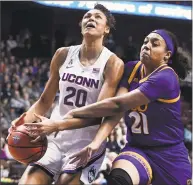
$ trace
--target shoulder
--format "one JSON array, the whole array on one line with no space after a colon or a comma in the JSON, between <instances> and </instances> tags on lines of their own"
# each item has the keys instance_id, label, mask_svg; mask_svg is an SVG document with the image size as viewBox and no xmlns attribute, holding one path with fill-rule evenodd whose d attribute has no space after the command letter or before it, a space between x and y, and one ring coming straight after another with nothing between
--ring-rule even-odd
<instances>
[{"instance_id":1,"label":"shoulder","mask_svg":"<svg viewBox=\"0 0 193 185\"><path fill-rule=\"evenodd\" d=\"M124 70L124 63L117 55L113 54L114 55L111 55L106 64L104 71L104 76L107 80L107 78L112 80L113 82L113 79L117 79L116 80L121 78L123 74Z\"/></svg>"},{"instance_id":2,"label":"shoulder","mask_svg":"<svg viewBox=\"0 0 193 185\"><path fill-rule=\"evenodd\" d=\"M124 67L124 63L122 59L117 56L117 55L113 53L110 57L107 62L107 65L111 66L116 65L121 65L119 66Z\"/></svg>"},{"instance_id":3,"label":"shoulder","mask_svg":"<svg viewBox=\"0 0 193 185\"><path fill-rule=\"evenodd\" d=\"M62 48L58 48L55 53L52 60L51 65L57 67L55 68L60 68L61 66L64 62L67 56L69 49L69 47L60 47Z\"/></svg>"},{"instance_id":4,"label":"shoulder","mask_svg":"<svg viewBox=\"0 0 193 185\"><path fill-rule=\"evenodd\" d=\"M55 53L56 56L67 56L67 54L69 50L70 47L60 47L62 48L58 48Z\"/></svg>"},{"instance_id":5,"label":"shoulder","mask_svg":"<svg viewBox=\"0 0 193 185\"><path fill-rule=\"evenodd\" d=\"M124 69L124 62L115 54L114 54L108 59L105 69L105 73L108 72L113 74L114 72L114 75L116 70L116 74L119 73L120 73L121 77L122 76Z\"/></svg>"},{"instance_id":6,"label":"shoulder","mask_svg":"<svg viewBox=\"0 0 193 185\"><path fill-rule=\"evenodd\" d=\"M125 64L124 69L124 78L127 79L128 79L128 84L130 84L134 78L137 72L141 65L141 63L138 59L137 61L130 61Z\"/></svg>"},{"instance_id":7,"label":"shoulder","mask_svg":"<svg viewBox=\"0 0 193 185\"><path fill-rule=\"evenodd\" d=\"M138 60L134 61L129 61L125 63L125 67L133 67L137 64L140 64L141 66L141 62Z\"/></svg>"},{"instance_id":8,"label":"shoulder","mask_svg":"<svg viewBox=\"0 0 193 185\"><path fill-rule=\"evenodd\" d=\"M138 68L140 67L141 63L138 59L137 61L130 61L126 62L124 66L125 70L126 71L131 73L134 69L135 68L139 69Z\"/></svg>"},{"instance_id":9,"label":"shoulder","mask_svg":"<svg viewBox=\"0 0 193 185\"><path fill-rule=\"evenodd\" d=\"M177 75L174 70L170 67L166 67L162 69L154 75L153 74L150 78L157 83L159 82L160 85L165 86L168 88L173 89L177 87L178 85L179 87L179 80Z\"/></svg>"}]
</instances>

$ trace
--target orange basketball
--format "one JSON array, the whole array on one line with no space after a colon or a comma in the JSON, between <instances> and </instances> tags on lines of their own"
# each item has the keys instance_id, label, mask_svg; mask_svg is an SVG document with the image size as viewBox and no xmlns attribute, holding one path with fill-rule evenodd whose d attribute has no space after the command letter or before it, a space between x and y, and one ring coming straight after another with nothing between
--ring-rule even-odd
<instances>
[{"instance_id":1,"label":"orange basketball","mask_svg":"<svg viewBox=\"0 0 193 185\"><path fill-rule=\"evenodd\" d=\"M7 142L9 151L13 158L19 162L26 164L27 164L38 161L39 159L43 157L47 149L47 144L48 144L46 136L43 140L42 140L38 142L34 143L29 142L34 139L33 137L29 136L27 132L26 131L26 127L22 125L20 126L18 126L17 129L12 131L8 137Z\"/></svg>"}]
</instances>

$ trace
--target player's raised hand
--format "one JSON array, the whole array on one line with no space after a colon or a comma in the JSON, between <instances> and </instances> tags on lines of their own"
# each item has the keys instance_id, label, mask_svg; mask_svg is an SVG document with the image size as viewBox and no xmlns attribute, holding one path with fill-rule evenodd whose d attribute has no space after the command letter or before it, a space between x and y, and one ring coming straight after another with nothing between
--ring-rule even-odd
<instances>
[{"instance_id":1,"label":"player's raised hand","mask_svg":"<svg viewBox=\"0 0 193 185\"><path fill-rule=\"evenodd\" d=\"M73 163L79 161L78 164L79 165L83 166L84 168L87 164L91 159L91 158L95 152L98 152L96 151L100 148L98 147L93 143L91 143L88 145L80 151L72 155L71 155L69 159L73 159L70 162L71 165Z\"/></svg>"}]
</instances>

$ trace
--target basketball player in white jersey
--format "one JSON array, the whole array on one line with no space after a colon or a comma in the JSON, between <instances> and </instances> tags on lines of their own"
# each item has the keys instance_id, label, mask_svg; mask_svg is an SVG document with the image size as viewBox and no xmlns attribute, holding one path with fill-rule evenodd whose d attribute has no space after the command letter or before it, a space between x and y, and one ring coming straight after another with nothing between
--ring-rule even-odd
<instances>
[{"instance_id":1,"label":"basketball player in white jersey","mask_svg":"<svg viewBox=\"0 0 193 185\"><path fill-rule=\"evenodd\" d=\"M93 103L115 95L118 84L122 76L124 68L123 61L113 53L103 46L104 37L107 35L114 26L115 21L112 15L103 5L97 4L94 8L86 13L83 17L81 23L81 30L83 37L82 45L73 46L66 48L59 48L53 57L50 67L50 77L42 94L39 99L24 115L12 122L14 129L23 117L24 118L23 123L31 123L38 120L34 113L44 116L50 108L53 102L58 89L60 90L59 104L52 113L51 120L62 120L67 112L72 109ZM66 185L71 184L90 184L94 180L103 160L105 149L105 142L96 154L90 161L87 166L77 166L76 163L70 164L69 156L79 151L90 143L93 139L99 127L101 120L91 119L71 119L68 124L77 122L86 125L90 122L95 122L97 123L93 126L72 130L60 131L55 138L54 133L48 137L48 148L44 156L37 162L28 166L21 179L19 184L47 184L45 185L51 184L53 180L58 184L62 184Z\"/></svg>"}]
</instances>

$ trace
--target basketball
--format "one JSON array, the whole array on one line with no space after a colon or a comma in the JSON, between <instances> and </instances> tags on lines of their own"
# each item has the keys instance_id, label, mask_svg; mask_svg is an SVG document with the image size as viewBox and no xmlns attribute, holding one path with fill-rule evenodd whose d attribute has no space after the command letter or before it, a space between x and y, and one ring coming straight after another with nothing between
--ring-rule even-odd
<instances>
[{"instance_id":1,"label":"basketball","mask_svg":"<svg viewBox=\"0 0 193 185\"><path fill-rule=\"evenodd\" d=\"M38 161L39 159L43 157L47 149L47 144L48 144L46 136L43 140L41 140L35 143L31 143L32 139L33 140L35 139L29 135L26 130L26 127L22 125L20 126L18 126L16 130L13 130L10 134L7 139L8 148L10 153L14 159L21 163L26 164L27 164Z\"/></svg>"}]
</instances>

